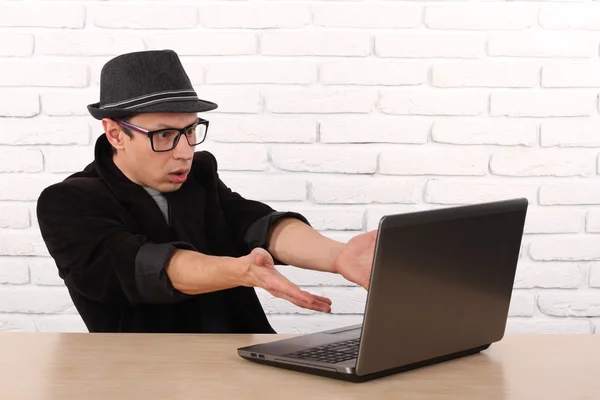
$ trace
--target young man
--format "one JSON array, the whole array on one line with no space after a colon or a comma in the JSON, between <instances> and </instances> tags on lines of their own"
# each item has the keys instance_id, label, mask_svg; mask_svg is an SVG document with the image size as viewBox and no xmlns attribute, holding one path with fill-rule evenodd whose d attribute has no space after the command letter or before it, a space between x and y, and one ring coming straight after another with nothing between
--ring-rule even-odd
<instances>
[{"instance_id":1,"label":"young man","mask_svg":"<svg viewBox=\"0 0 600 400\"><path fill-rule=\"evenodd\" d=\"M83 170L44 190L38 200L37 213L42 236L77 309L90 332L191 332L274 333L253 288L259 287L300 307L325 312L330 312L331 300L301 290L279 273L274 264L288 264L303 268L338 273L350 281L368 287L375 240L375 231L356 236L345 245L322 236L298 213L277 211L262 203L244 198L228 188L219 177L216 157L195 147L206 139L209 123L196 114L218 108L215 103L199 99L177 55L172 50L128 53L110 60L101 71L100 102L87 106L91 116L103 122L104 134L95 142L95 160Z\"/></svg>"}]
</instances>

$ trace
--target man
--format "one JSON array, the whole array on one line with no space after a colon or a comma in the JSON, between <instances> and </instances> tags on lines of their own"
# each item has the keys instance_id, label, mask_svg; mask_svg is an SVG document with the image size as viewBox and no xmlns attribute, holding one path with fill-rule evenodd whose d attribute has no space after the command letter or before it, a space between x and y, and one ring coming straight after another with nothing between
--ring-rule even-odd
<instances>
[{"instance_id":1,"label":"man","mask_svg":"<svg viewBox=\"0 0 600 400\"><path fill-rule=\"evenodd\" d=\"M128 53L110 60L101 71L100 102L87 106L91 115L102 122L104 133L96 141L94 161L83 170L44 190L38 199L37 213L42 236L77 309L90 332L195 332L274 333L253 288L259 287L300 307L330 313L332 301L302 290L279 273L274 264L287 264L309 269L338 273L350 281L368 287L375 240L375 231L356 236L345 245L327 238L315 231L299 213L277 211L262 203L247 199L229 189L219 177L217 160L210 152L195 148L206 138L209 122L196 114L218 108L215 103L199 99L177 55L172 50Z\"/></svg>"}]
</instances>

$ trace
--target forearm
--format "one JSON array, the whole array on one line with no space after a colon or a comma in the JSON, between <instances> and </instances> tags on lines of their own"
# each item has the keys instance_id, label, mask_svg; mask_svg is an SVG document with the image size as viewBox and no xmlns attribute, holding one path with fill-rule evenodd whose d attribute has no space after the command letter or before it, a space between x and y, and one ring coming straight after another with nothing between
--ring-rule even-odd
<instances>
[{"instance_id":1,"label":"forearm","mask_svg":"<svg viewBox=\"0 0 600 400\"><path fill-rule=\"evenodd\" d=\"M244 264L239 258L218 256L211 256L193 251L177 249L171 258L166 268L166 272L174 287L179 291L183 293L193 295L205 293L232 288L246 284L245 280L247 275L247 271L249 266Z\"/></svg>"},{"instance_id":2,"label":"forearm","mask_svg":"<svg viewBox=\"0 0 600 400\"><path fill-rule=\"evenodd\" d=\"M326 237L310 226L296 219L284 219L277 223L270 234L268 250L272 255L283 263L302 268L334 273L337 272L334 263L337 256L344 244Z\"/></svg>"}]
</instances>

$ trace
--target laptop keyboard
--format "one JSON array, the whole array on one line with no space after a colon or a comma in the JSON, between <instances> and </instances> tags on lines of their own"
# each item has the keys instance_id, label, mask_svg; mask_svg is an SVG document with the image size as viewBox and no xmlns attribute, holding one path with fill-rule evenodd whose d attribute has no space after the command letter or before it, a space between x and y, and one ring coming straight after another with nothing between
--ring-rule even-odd
<instances>
[{"instance_id":1,"label":"laptop keyboard","mask_svg":"<svg viewBox=\"0 0 600 400\"><path fill-rule=\"evenodd\" d=\"M333 343L304 350L288 354L285 356L296 358L329 363L337 363L346 361L357 358L360 338Z\"/></svg>"}]
</instances>

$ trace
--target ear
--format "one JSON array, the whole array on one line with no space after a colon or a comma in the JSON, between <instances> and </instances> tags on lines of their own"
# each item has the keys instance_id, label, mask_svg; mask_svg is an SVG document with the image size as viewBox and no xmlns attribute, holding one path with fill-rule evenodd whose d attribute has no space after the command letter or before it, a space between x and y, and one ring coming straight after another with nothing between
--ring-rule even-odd
<instances>
[{"instance_id":1,"label":"ear","mask_svg":"<svg viewBox=\"0 0 600 400\"><path fill-rule=\"evenodd\" d=\"M121 128L116 121L108 118L102 119L102 123L106 136L108 140L115 149L120 150L124 149L124 141L126 136Z\"/></svg>"}]
</instances>

